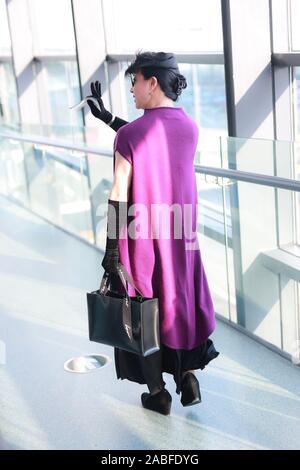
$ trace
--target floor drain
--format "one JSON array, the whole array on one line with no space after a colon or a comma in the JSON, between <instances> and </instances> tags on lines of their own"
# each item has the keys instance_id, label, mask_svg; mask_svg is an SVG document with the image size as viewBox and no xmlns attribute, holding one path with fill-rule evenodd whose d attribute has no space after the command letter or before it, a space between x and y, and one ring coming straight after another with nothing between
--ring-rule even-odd
<instances>
[{"instance_id":1,"label":"floor drain","mask_svg":"<svg viewBox=\"0 0 300 470\"><path fill-rule=\"evenodd\" d=\"M110 362L110 358L108 356L93 354L94 355L89 355L72 358L65 362L64 369L69 372L78 373L87 373L92 371L97 370L103 367Z\"/></svg>"}]
</instances>

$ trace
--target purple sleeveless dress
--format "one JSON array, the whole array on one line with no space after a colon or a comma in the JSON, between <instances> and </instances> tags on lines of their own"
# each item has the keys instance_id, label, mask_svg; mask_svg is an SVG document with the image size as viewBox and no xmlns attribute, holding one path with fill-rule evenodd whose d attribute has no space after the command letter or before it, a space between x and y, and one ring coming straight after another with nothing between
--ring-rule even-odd
<instances>
[{"instance_id":1,"label":"purple sleeveless dress","mask_svg":"<svg viewBox=\"0 0 300 470\"><path fill-rule=\"evenodd\" d=\"M114 347L115 363L117 378L148 385L150 392L165 385L161 372L173 374L177 394L181 392L182 371L203 368L219 355L209 337L215 327L215 312L206 276L202 262L196 231L197 217L197 191L194 164L194 159L198 138L198 127L182 108L159 107L144 110L143 116L119 128L114 143L114 169L116 150L132 164L132 181L129 198L129 205L134 204L133 220L139 219L134 231L136 239L132 239L127 233L119 242L120 260L134 279L136 286L145 297L159 297L160 331L161 347L159 351L147 357L143 357ZM181 209L187 204L190 209L191 233L182 230L183 236L176 239L173 216L164 214L163 219L169 223L170 237L162 237L159 228L154 237L149 220L150 209L153 204L165 204L170 207L174 204ZM135 296L135 290L129 285L129 296ZM187 249L193 240L193 249ZM132 224L128 218L128 227Z\"/></svg>"},{"instance_id":2,"label":"purple sleeveless dress","mask_svg":"<svg viewBox=\"0 0 300 470\"><path fill-rule=\"evenodd\" d=\"M132 276L140 292L147 297L158 297L159 301L161 342L170 348L191 350L204 342L215 329L215 312L202 260L196 233L197 203L197 192L194 161L198 138L198 126L181 107L159 107L144 110L144 115L118 129L114 144L114 167L116 150L133 165L132 182L129 204L142 204L142 210L136 209L133 218L138 217L138 223L134 232L136 237L145 237L133 239L129 236L119 240L120 261ZM171 206L175 204L179 214L190 215L191 232L186 235L183 227L178 239L174 235L174 212L162 212L161 220L167 221L168 236L162 237L163 232L151 232L151 224L149 217L152 204ZM135 295L134 290L130 287L129 295Z\"/></svg>"}]
</instances>

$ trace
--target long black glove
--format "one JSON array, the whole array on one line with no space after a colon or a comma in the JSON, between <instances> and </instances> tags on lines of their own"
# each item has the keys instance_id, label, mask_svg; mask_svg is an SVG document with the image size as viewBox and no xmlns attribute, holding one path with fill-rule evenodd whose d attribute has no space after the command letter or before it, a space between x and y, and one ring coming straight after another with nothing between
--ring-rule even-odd
<instances>
[{"instance_id":1,"label":"long black glove","mask_svg":"<svg viewBox=\"0 0 300 470\"><path fill-rule=\"evenodd\" d=\"M94 104L92 100L87 100L87 104L88 104L93 115L107 124L112 121L113 115L109 111L105 109L102 98L101 87L101 83L98 81L92 82L90 86L92 95L88 95L87 97L94 97L97 101L99 105L99 108ZM121 127L127 123L127 121L123 120L116 116L110 126L113 130L117 131Z\"/></svg>"},{"instance_id":2,"label":"long black glove","mask_svg":"<svg viewBox=\"0 0 300 470\"><path fill-rule=\"evenodd\" d=\"M105 270L109 273L116 273L119 260L119 253L118 242L122 228L127 225L127 218L128 202L116 201L109 199L108 200L107 227L107 233L106 248L104 257L102 261L102 265Z\"/></svg>"}]
</instances>

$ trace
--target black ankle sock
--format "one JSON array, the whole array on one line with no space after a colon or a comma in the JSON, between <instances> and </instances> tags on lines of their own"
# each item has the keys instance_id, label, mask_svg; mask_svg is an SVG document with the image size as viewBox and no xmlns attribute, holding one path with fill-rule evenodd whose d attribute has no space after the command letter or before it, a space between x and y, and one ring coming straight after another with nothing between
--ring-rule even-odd
<instances>
[{"instance_id":1,"label":"black ankle sock","mask_svg":"<svg viewBox=\"0 0 300 470\"><path fill-rule=\"evenodd\" d=\"M155 392L150 392L150 395L153 396L157 395L159 393L163 390L165 389L160 389L158 390L153 391Z\"/></svg>"}]
</instances>

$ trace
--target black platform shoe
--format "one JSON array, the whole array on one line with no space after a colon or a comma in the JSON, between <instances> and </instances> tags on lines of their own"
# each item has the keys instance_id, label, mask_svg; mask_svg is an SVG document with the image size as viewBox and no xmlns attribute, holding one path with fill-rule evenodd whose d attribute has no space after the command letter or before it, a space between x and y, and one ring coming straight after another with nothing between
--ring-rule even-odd
<instances>
[{"instance_id":1,"label":"black platform shoe","mask_svg":"<svg viewBox=\"0 0 300 470\"><path fill-rule=\"evenodd\" d=\"M197 379L193 373L189 372L184 376L182 380L181 389L181 402L183 406L191 406L193 405L201 402L201 395L200 390L199 383Z\"/></svg>"},{"instance_id":2,"label":"black platform shoe","mask_svg":"<svg viewBox=\"0 0 300 470\"><path fill-rule=\"evenodd\" d=\"M141 399L143 407L150 410L158 412L162 414L166 415L170 414L172 399L172 397L169 392L165 389L164 389L154 395L149 394L151 393L144 393L141 395Z\"/></svg>"}]
</instances>

